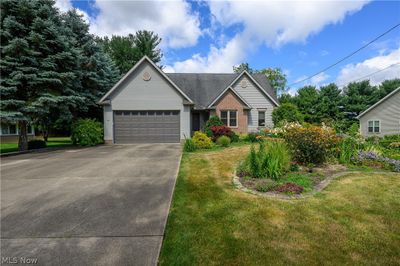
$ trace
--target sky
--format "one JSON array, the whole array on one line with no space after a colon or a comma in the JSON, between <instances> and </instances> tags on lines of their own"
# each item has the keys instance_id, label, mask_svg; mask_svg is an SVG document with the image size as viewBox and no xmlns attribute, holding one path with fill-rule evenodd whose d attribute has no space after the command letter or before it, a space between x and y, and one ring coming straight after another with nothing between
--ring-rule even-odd
<instances>
[{"instance_id":1,"label":"sky","mask_svg":"<svg viewBox=\"0 0 400 266\"><path fill-rule=\"evenodd\" d=\"M320 71L361 47L394 26L400 23L400 1L239 1L156 1L56 0L56 6L63 12L75 7L90 25L90 32L99 36L125 35L141 30L152 30L162 38L161 48L164 55L162 62L165 72L204 72L213 73L218 72L231 73L234 66L246 61L254 69L272 68L279 67L286 74L291 93L295 93L297 89L305 85L313 85L320 86L333 82L343 86L366 76L372 84L378 84L386 79L400 78L400 26L393 30L353 56L334 67L306 81L291 85Z\"/></svg>"}]
</instances>

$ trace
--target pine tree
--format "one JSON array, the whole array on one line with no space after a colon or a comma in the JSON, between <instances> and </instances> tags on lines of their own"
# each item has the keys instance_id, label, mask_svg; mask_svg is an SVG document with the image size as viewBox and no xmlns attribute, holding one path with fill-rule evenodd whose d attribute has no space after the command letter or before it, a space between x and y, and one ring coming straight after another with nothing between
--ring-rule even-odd
<instances>
[{"instance_id":1,"label":"pine tree","mask_svg":"<svg viewBox=\"0 0 400 266\"><path fill-rule=\"evenodd\" d=\"M63 34L62 23L54 6L54 1L46 0L36 0L32 1L26 0L3 0L1 4L2 19L1 24L1 54L2 58L1 71L1 95L2 99L1 110L1 120L18 121L19 133L19 150L27 150L27 123L47 115L51 106L60 106L65 100L63 83L74 78L74 74L68 70L65 65L74 61L68 42Z\"/></svg>"}]
</instances>

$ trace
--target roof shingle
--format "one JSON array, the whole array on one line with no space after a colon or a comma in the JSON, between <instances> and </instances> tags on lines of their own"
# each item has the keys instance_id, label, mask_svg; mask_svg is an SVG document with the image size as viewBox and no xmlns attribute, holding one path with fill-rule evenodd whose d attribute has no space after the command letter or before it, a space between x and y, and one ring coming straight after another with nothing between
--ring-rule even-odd
<instances>
[{"instance_id":1,"label":"roof shingle","mask_svg":"<svg viewBox=\"0 0 400 266\"><path fill-rule=\"evenodd\" d=\"M234 81L240 74L236 73L188 73L166 73L167 76L187 95L195 102L195 109L204 109ZM263 74L250 74L268 94L277 102L277 99L273 89Z\"/></svg>"}]
</instances>

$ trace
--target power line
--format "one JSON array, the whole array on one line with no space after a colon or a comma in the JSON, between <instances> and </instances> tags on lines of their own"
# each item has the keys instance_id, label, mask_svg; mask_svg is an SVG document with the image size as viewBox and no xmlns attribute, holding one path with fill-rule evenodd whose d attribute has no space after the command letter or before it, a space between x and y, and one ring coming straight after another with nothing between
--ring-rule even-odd
<instances>
[{"instance_id":1,"label":"power line","mask_svg":"<svg viewBox=\"0 0 400 266\"><path fill-rule=\"evenodd\" d=\"M288 87L289 87L296 84L301 83L318 75L337 65L342 62L349 58L360 51L368 46L382 37L395 29L400 26L400 23L397 24L378 36L363 46L344 57L335 63L314 74L301 80L288 85Z\"/></svg>"},{"instance_id":2,"label":"power line","mask_svg":"<svg viewBox=\"0 0 400 266\"><path fill-rule=\"evenodd\" d=\"M374 75L388 69L397 65L400 65L400 62L396 63L395 63L384 68L377 71L371 73L360 78L358 78L349 82L345 83L347 84L338 85L338 87L341 87L353 82L356 82L360 80L364 80L366 78Z\"/></svg>"}]
</instances>

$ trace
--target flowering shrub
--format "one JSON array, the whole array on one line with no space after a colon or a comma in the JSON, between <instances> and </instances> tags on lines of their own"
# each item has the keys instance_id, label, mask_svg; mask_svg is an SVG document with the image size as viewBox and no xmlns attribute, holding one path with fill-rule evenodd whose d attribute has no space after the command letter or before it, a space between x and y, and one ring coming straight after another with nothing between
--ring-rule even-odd
<instances>
[{"instance_id":1,"label":"flowering shrub","mask_svg":"<svg viewBox=\"0 0 400 266\"><path fill-rule=\"evenodd\" d=\"M224 125L219 125L221 126L214 126L210 127L210 129L212 133L212 138L214 141L218 139L218 138L222 136L226 136L230 138L233 134L233 131L228 127Z\"/></svg>"},{"instance_id":2,"label":"flowering shrub","mask_svg":"<svg viewBox=\"0 0 400 266\"><path fill-rule=\"evenodd\" d=\"M310 163L319 164L325 162L328 156L337 150L337 145L340 139L336 134L335 130L329 127L324 126L317 126L311 125L306 127L294 125L293 126L285 127L282 134L293 154L295 160L301 163Z\"/></svg>"},{"instance_id":3,"label":"flowering shrub","mask_svg":"<svg viewBox=\"0 0 400 266\"><path fill-rule=\"evenodd\" d=\"M363 163L363 161L367 160L385 163L391 166L394 172L400 172L400 160L393 159L378 155L377 153L370 151L361 151L356 155L358 156L353 157L353 161L357 163Z\"/></svg>"},{"instance_id":4,"label":"flowering shrub","mask_svg":"<svg viewBox=\"0 0 400 266\"><path fill-rule=\"evenodd\" d=\"M211 139L205 134L199 131L196 131L194 134L193 139L192 137L193 142L197 148L202 149L207 149L211 148L213 144Z\"/></svg>"}]
</instances>

